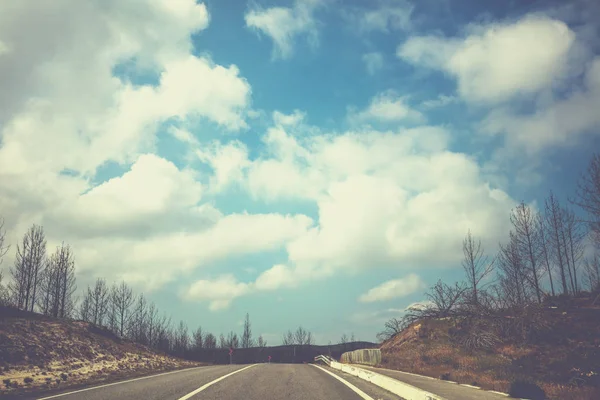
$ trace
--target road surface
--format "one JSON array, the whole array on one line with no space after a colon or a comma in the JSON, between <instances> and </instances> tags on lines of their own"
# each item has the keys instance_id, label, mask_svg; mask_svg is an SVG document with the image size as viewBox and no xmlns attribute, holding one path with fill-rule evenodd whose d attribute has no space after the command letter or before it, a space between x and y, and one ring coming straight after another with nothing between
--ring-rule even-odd
<instances>
[{"instance_id":1,"label":"road surface","mask_svg":"<svg viewBox=\"0 0 600 400\"><path fill-rule=\"evenodd\" d=\"M493 400L508 399L505 395L468 387L445 381L428 377L416 375L399 371L365 366L361 365L355 365L356 367L370 370L377 373L384 375L422 389L429 392L443 397L448 400Z\"/></svg>"},{"instance_id":2,"label":"road surface","mask_svg":"<svg viewBox=\"0 0 600 400\"><path fill-rule=\"evenodd\" d=\"M73 400L77 399L94 400L107 400L111 399L128 400L195 400L199 399L212 400L220 399L259 400L279 399L304 400L398 400L398 397L361 379L325 368L306 364L274 364L267 364L207 366L105 385L53 394L26 398L31 399L40 399Z\"/></svg>"}]
</instances>

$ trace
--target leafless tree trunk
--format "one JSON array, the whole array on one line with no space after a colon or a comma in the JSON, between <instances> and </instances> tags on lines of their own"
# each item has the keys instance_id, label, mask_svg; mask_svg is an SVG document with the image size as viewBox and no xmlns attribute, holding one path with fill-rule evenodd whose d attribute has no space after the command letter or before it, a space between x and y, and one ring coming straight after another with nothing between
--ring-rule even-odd
<instances>
[{"instance_id":1,"label":"leafless tree trunk","mask_svg":"<svg viewBox=\"0 0 600 400\"><path fill-rule=\"evenodd\" d=\"M230 331L229 335L228 335L226 343L227 343L227 347L233 348L235 349L240 347L240 342L238 336L235 332L231 331Z\"/></svg>"},{"instance_id":2,"label":"leafless tree trunk","mask_svg":"<svg viewBox=\"0 0 600 400\"><path fill-rule=\"evenodd\" d=\"M130 333L131 339L141 344L147 344L146 329L147 331L147 302L142 292L137 298L130 322Z\"/></svg>"},{"instance_id":3,"label":"leafless tree trunk","mask_svg":"<svg viewBox=\"0 0 600 400\"><path fill-rule=\"evenodd\" d=\"M244 322L244 328L241 340L241 347L244 348L248 348L253 347L254 343L253 342L252 336L251 325L249 318L249 314L247 312Z\"/></svg>"},{"instance_id":4,"label":"leafless tree trunk","mask_svg":"<svg viewBox=\"0 0 600 400\"><path fill-rule=\"evenodd\" d=\"M500 245L500 250L498 258L498 265L501 272L500 283L501 291L507 302L513 306L519 306L528 302L528 297L525 274L525 267L522 260L516 235L511 231L509 235L510 239L507 245Z\"/></svg>"},{"instance_id":5,"label":"leafless tree trunk","mask_svg":"<svg viewBox=\"0 0 600 400\"><path fill-rule=\"evenodd\" d=\"M111 319L115 327L115 331L120 337L124 337L131 317L131 306L133 305L134 299L132 289L123 281L118 285L113 285L110 296L111 310Z\"/></svg>"},{"instance_id":6,"label":"leafless tree trunk","mask_svg":"<svg viewBox=\"0 0 600 400\"><path fill-rule=\"evenodd\" d=\"M584 265L585 277L589 288L591 292L595 292L600 290L600 259L596 253L591 259L587 258L584 261Z\"/></svg>"},{"instance_id":7,"label":"leafless tree trunk","mask_svg":"<svg viewBox=\"0 0 600 400\"><path fill-rule=\"evenodd\" d=\"M202 349L204 346L204 338L202 330L203 329L199 326L193 333L193 347L195 350Z\"/></svg>"},{"instance_id":8,"label":"leafless tree trunk","mask_svg":"<svg viewBox=\"0 0 600 400\"><path fill-rule=\"evenodd\" d=\"M227 348L228 346L227 341L222 333L221 332L219 339L219 348Z\"/></svg>"},{"instance_id":9,"label":"leafless tree trunk","mask_svg":"<svg viewBox=\"0 0 600 400\"><path fill-rule=\"evenodd\" d=\"M159 320L158 315L158 309L154 303L152 302L148 308L147 313L146 323L147 327L146 328L147 344L150 346L154 346L156 341L156 336L157 328Z\"/></svg>"},{"instance_id":10,"label":"leafless tree trunk","mask_svg":"<svg viewBox=\"0 0 600 400\"><path fill-rule=\"evenodd\" d=\"M542 293L540 285L539 271L540 267L539 257L540 249L540 239L535 226L535 219L532 210L522 201L511 214L510 220L515 230L515 236L519 252L524 260L528 265L529 274L538 303L542 302Z\"/></svg>"},{"instance_id":11,"label":"leafless tree trunk","mask_svg":"<svg viewBox=\"0 0 600 400\"><path fill-rule=\"evenodd\" d=\"M87 292L85 292L82 300L79 306L78 313L81 320L88 322L92 322L92 307L91 303L92 303L91 299L92 293L88 286Z\"/></svg>"},{"instance_id":12,"label":"leafless tree trunk","mask_svg":"<svg viewBox=\"0 0 600 400\"><path fill-rule=\"evenodd\" d=\"M2 264L3 258L9 250L10 246L6 244L6 232L4 228L4 219L0 217L0 267ZM8 305L10 301L9 300L9 292L7 287L2 283L3 279L3 274L0 268L0 305Z\"/></svg>"},{"instance_id":13,"label":"leafless tree trunk","mask_svg":"<svg viewBox=\"0 0 600 400\"><path fill-rule=\"evenodd\" d=\"M547 228L542 214L538 213L536 216L536 229L538 233L540 240L540 245L542 260L545 264L547 274L548 274L551 290L552 296L555 296L555 292L552 274L552 271L549 254L548 243L546 235Z\"/></svg>"},{"instance_id":14,"label":"leafless tree trunk","mask_svg":"<svg viewBox=\"0 0 600 400\"><path fill-rule=\"evenodd\" d=\"M262 336L263 335L259 335L258 340L257 346L262 348L267 346L267 343Z\"/></svg>"},{"instance_id":15,"label":"leafless tree trunk","mask_svg":"<svg viewBox=\"0 0 600 400\"><path fill-rule=\"evenodd\" d=\"M283 345L291 345L295 344L295 342L294 333L290 330L288 330L283 336L282 341Z\"/></svg>"},{"instance_id":16,"label":"leafless tree trunk","mask_svg":"<svg viewBox=\"0 0 600 400\"><path fill-rule=\"evenodd\" d=\"M93 289L88 287L88 293L90 301L91 322L96 325L100 326L104 326L104 324L107 320L109 303L109 292L105 279L98 278L96 281Z\"/></svg>"},{"instance_id":17,"label":"leafless tree trunk","mask_svg":"<svg viewBox=\"0 0 600 400\"><path fill-rule=\"evenodd\" d=\"M10 286L10 290L15 304L18 308L33 312L36 303L40 279L44 267L46 255L46 241L44 232L42 226L33 225L24 236L22 242L21 246L17 245L17 252L14 266L10 270L13 280Z\"/></svg>"},{"instance_id":18,"label":"leafless tree trunk","mask_svg":"<svg viewBox=\"0 0 600 400\"><path fill-rule=\"evenodd\" d=\"M596 244L596 248L600 248L600 154L593 155L588 166L587 170L581 177L578 184L577 197L572 202L586 211L589 217L586 221L593 238Z\"/></svg>"},{"instance_id":19,"label":"leafless tree trunk","mask_svg":"<svg viewBox=\"0 0 600 400\"><path fill-rule=\"evenodd\" d=\"M39 306L43 314L61 318L66 318L70 316L74 308L73 295L76 289L75 266L71 248L63 243L50 257L47 262L46 267L41 275L39 297Z\"/></svg>"},{"instance_id":20,"label":"leafless tree trunk","mask_svg":"<svg viewBox=\"0 0 600 400\"><path fill-rule=\"evenodd\" d=\"M471 300L474 305L479 305L478 291L480 282L493 271L494 261L489 261L487 256L484 255L484 251L480 240L475 241L469 229L463 243L463 250L464 258L462 264L463 267L467 276L467 280L471 293Z\"/></svg>"},{"instance_id":21,"label":"leafless tree trunk","mask_svg":"<svg viewBox=\"0 0 600 400\"><path fill-rule=\"evenodd\" d=\"M577 219L573 211L566 208L563 210L564 222L564 230L566 234L566 238L565 242L566 246L565 251L569 255L573 280L574 293L579 292L578 273L581 260L583 256L585 246L584 241L586 233L581 224Z\"/></svg>"},{"instance_id":22,"label":"leafless tree trunk","mask_svg":"<svg viewBox=\"0 0 600 400\"><path fill-rule=\"evenodd\" d=\"M562 216L561 207L558 201L551 192L545 203L545 217L549 231L548 233L549 241L554 252L554 256L557 262L559 270L563 293L568 295L569 291L567 284L567 279L565 265L565 258L562 243Z\"/></svg>"},{"instance_id":23,"label":"leafless tree trunk","mask_svg":"<svg viewBox=\"0 0 600 400\"><path fill-rule=\"evenodd\" d=\"M217 340L215 336L211 333L207 333L204 338L204 347L207 349L215 349L217 345Z\"/></svg>"},{"instance_id":24,"label":"leafless tree trunk","mask_svg":"<svg viewBox=\"0 0 600 400\"><path fill-rule=\"evenodd\" d=\"M426 296L433 304L433 308L435 311L437 317L441 318L449 316L458 306L463 296L467 289L463 284L455 283L454 287L446 284L440 280L430 289Z\"/></svg>"},{"instance_id":25,"label":"leafless tree trunk","mask_svg":"<svg viewBox=\"0 0 600 400\"><path fill-rule=\"evenodd\" d=\"M344 333L341 337L339 343L339 344L343 344L344 345L348 343L349 341L348 336Z\"/></svg>"},{"instance_id":26,"label":"leafless tree trunk","mask_svg":"<svg viewBox=\"0 0 600 400\"><path fill-rule=\"evenodd\" d=\"M308 334L308 333L305 329L300 326L299 326L294 334L295 344L301 345L305 345L307 340Z\"/></svg>"},{"instance_id":27,"label":"leafless tree trunk","mask_svg":"<svg viewBox=\"0 0 600 400\"><path fill-rule=\"evenodd\" d=\"M398 334L402 331L404 327L401 319L393 318L386 322L384 326L384 330L377 334L377 338L380 342L384 342L392 338Z\"/></svg>"},{"instance_id":28,"label":"leafless tree trunk","mask_svg":"<svg viewBox=\"0 0 600 400\"><path fill-rule=\"evenodd\" d=\"M188 328L184 321L180 321L177 330L175 334L175 341L174 350L177 355L183 356L189 347L189 341Z\"/></svg>"}]
</instances>

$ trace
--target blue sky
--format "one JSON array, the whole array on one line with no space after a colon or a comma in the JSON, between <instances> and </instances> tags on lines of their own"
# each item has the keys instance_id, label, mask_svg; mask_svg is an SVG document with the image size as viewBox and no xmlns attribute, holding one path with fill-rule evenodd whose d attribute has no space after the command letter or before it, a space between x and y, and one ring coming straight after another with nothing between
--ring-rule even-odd
<instances>
[{"instance_id":1,"label":"blue sky","mask_svg":"<svg viewBox=\"0 0 600 400\"><path fill-rule=\"evenodd\" d=\"M470 228L492 255L508 234L510 209L520 200L536 205L553 189L563 201L574 191L577 177L599 144L600 71L599 8L593 1L403 1L298 0L294 1L178 0L117 1L74 0L57 3L24 1L0 11L0 215L5 219L8 239L14 245L31 223L44 224L50 248L64 240L75 249L80 289L99 277L112 281L126 280L176 320L216 333L238 330L246 311L250 314L255 335L263 334L271 344L279 344L282 332L302 324L322 343L335 342L344 333L372 341L386 319L398 316L440 278L449 283L461 278L461 241ZM2 267L11 264L12 251Z\"/></svg>"}]
</instances>

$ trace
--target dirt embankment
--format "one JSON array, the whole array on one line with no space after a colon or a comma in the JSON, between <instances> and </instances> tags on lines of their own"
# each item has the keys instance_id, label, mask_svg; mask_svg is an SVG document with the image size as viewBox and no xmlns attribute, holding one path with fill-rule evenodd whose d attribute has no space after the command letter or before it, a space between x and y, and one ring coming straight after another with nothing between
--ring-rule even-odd
<instances>
[{"instance_id":1,"label":"dirt embankment","mask_svg":"<svg viewBox=\"0 0 600 400\"><path fill-rule=\"evenodd\" d=\"M50 390L111 381L201 365L195 362L186 361L158 353L146 347L118 337L109 331L85 322L61 320L42 316L37 314L19 312L19 316L9 315L9 310L0 308L0 396L31 391Z\"/></svg>"},{"instance_id":2,"label":"dirt embankment","mask_svg":"<svg viewBox=\"0 0 600 400\"><path fill-rule=\"evenodd\" d=\"M486 389L508 392L512 382L523 380L533 382L541 387L549 399L564 400L585 400L600 399L600 307L591 306L589 299L572 299L565 304L546 305L541 316L544 326L535 336L523 342L508 334L488 349L467 349L464 345L464 338L468 333L464 322L453 319L439 319L422 321L411 325L398 335L382 345L382 367L389 368L480 386ZM515 318L506 314L506 319Z\"/></svg>"}]
</instances>

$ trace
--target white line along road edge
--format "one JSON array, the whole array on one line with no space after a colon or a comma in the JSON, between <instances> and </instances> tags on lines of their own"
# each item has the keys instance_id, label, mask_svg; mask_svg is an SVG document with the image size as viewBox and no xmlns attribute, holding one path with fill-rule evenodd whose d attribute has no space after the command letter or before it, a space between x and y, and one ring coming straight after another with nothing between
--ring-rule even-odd
<instances>
[{"instance_id":1,"label":"white line along road edge","mask_svg":"<svg viewBox=\"0 0 600 400\"><path fill-rule=\"evenodd\" d=\"M193 391L182 397L177 400L186 400L216 383L227 378L228 377L252 367L256 366L258 364L253 364L235 371L225 375L210 382Z\"/></svg>"},{"instance_id":2,"label":"white line along road edge","mask_svg":"<svg viewBox=\"0 0 600 400\"><path fill-rule=\"evenodd\" d=\"M374 400L374 399L357 387L331 372L315 364L309 364L315 367L320 369L333 377L341 382L352 390L360 396L365 400Z\"/></svg>"},{"instance_id":3,"label":"white line along road edge","mask_svg":"<svg viewBox=\"0 0 600 400\"><path fill-rule=\"evenodd\" d=\"M205 368L205 366L201 366L199 367L187 368L179 370L162 373L153 375L136 378L97 386L87 388L55 395L37 399L38 400L46 400L69 395L82 392L88 391L120 384L142 380L156 377L166 375L184 372L193 370L201 368Z\"/></svg>"}]
</instances>

